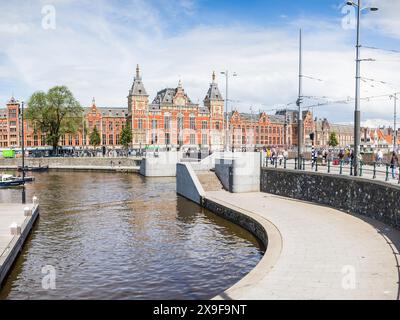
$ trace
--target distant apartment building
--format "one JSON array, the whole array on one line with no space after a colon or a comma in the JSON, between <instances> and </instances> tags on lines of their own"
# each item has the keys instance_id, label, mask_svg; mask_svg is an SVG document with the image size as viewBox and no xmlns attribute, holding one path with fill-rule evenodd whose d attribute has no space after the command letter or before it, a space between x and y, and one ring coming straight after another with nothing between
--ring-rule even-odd
<instances>
[{"instance_id":1,"label":"distant apartment building","mask_svg":"<svg viewBox=\"0 0 400 320\"><path fill-rule=\"evenodd\" d=\"M257 114L241 113L234 111L230 118L230 145L233 150L250 150L259 149L267 147L286 148L292 148L297 146L298 140L297 124L298 118L298 111L294 110L282 110L273 115L269 115L263 112ZM304 143L307 147L312 145L310 134L314 132L315 126L311 112L307 111L302 113Z\"/></svg>"},{"instance_id":2,"label":"distant apartment building","mask_svg":"<svg viewBox=\"0 0 400 320\"><path fill-rule=\"evenodd\" d=\"M127 109L107 108L101 108L97 107L93 98L92 106L84 109L84 114L80 128L76 133L62 135L59 142L60 146L68 148L89 146L90 142L90 134L95 126L96 126L100 134L101 140L101 145L110 147L119 146L120 133L126 124L127 114ZM19 101L12 97L7 104L5 109L0 109L0 148L21 148L21 106ZM40 149L49 147L46 142L46 135L40 131L40 129L33 126L29 121L24 120L24 136L25 146L29 149Z\"/></svg>"}]
</instances>

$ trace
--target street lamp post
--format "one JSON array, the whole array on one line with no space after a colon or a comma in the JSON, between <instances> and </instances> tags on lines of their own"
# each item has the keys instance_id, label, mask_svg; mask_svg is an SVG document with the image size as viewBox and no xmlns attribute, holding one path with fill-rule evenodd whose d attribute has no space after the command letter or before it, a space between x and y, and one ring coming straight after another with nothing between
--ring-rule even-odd
<instances>
[{"instance_id":1,"label":"street lamp post","mask_svg":"<svg viewBox=\"0 0 400 320\"><path fill-rule=\"evenodd\" d=\"M296 103L298 107L298 129L298 135L297 133L298 139L298 152L299 170L301 170L302 147L303 141L303 122L301 110L301 105L303 97L302 96L302 81L303 77L302 72L302 32L300 28L299 37L299 90L297 103Z\"/></svg>"},{"instance_id":2,"label":"street lamp post","mask_svg":"<svg viewBox=\"0 0 400 320\"><path fill-rule=\"evenodd\" d=\"M363 10L377 11L379 8L371 7L361 7L361 0L357 0L357 4L352 1L348 1L347 4L356 8L357 10L357 23L356 30L357 28L356 47L356 83L355 100L354 123L354 159L353 163L354 169L354 176L358 176L358 171L359 163L358 161L360 153L360 65L361 61L360 56L360 17Z\"/></svg>"},{"instance_id":3,"label":"street lamp post","mask_svg":"<svg viewBox=\"0 0 400 320\"><path fill-rule=\"evenodd\" d=\"M25 191L25 153L24 130L24 101L22 101L21 104L21 139L22 159L22 177L24 185L23 184L22 195L22 204L25 204L26 202Z\"/></svg>"},{"instance_id":4,"label":"street lamp post","mask_svg":"<svg viewBox=\"0 0 400 320\"><path fill-rule=\"evenodd\" d=\"M397 130L396 125L397 125L396 121L397 113L397 93L395 93L394 96L394 134L393 132L394 138L393 149L394 153L396 151L397 139Z\"/></svg>"},{"instance_id":5,"label":"street lamp post","mask_svg":"<svg viewBox=\"0 0 400 320\"><path fill-rule=\"evenodd\" d=\"M229 75L229 71L227 70L223 72L220 73L224 75L225 75L226 81L226 95L225 100L226 98L225 105L226 118L225 123L225 151L229 151L229 123L228 104L228 100L229 102L228 95L228 89ZM231 76L235 77L238 75L234 72Z\"/></svg>"},{"instance_id":6,"label":"street lamp post","mask_svg":"<svg viewBox=\"0 0 400 320\"><path fill-rule=\"evenodd\" d=\"M399 93L394 93L394 95L390 96L390 97L394 99L394 110L393 119L394 123L393 132L393 151L396 151L397 143L397 94Z\"/></svg>"}]
</instances>

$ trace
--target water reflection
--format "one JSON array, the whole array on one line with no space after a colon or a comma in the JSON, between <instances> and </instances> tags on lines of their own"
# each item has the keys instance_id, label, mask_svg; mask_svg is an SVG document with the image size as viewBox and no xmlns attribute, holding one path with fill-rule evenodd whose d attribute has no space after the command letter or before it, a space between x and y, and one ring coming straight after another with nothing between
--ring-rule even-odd
<instances>
[{"instance_id":1,"label":"water reflection","mask_svg":"<svg viewBox=\"0 0 400 320\"><path fill-rule=\"evenodd\" d=\"M256 239L244 230L218 217L181 197L176 196L175 179L163 178L146 179L137 175L118 173L49 172L36 174L36 183L26 185L26 194L28 201L35 195L39 196L41 207L41 216L15 267L0 294L0 298L19 299L188 299L208 299L228 288L252 269L261 258L262 252ZM53 265L56 270L56 290L43 290L41 284L43 275L40 269L45 265ZM0 190L1 202L21 201L21 190Z\"/></svg>"}]
</instances>

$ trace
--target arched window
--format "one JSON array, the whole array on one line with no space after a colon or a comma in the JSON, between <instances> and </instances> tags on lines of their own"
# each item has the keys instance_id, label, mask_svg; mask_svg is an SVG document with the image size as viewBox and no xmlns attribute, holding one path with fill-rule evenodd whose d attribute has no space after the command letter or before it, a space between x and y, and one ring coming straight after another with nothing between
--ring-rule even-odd
<instances>
[{"instance_id":1,"label":"arched window","mask_svg":"<svg viewBox=\"0 0 400 320\"><path fill-rule=\"evenodd\" d=\"M164 116L164 129L168 129L167 130L171 128L171 115L169 113L165 113Z\"/></svg>"},{"instance_id":2,"label":"arched window","mask_svg":"<svg viewBox=\"0 0 400 320\"><path fill-rule=\"evenodd\" d=\"M178 114L177 119L177 126L178 130L183 130L184 126L184 118L183 114Z\"/></svg>"},{"instance_id":3,"label":"arched window","mask_svg":"<svg viewBox=\"0 0 400 320\"><path fill-rule=\"evenodd\" d=\"M196 119L194 114L191 114L190 117L190 129L192 130L196 130Z\"/></svg>"}]
</instances>

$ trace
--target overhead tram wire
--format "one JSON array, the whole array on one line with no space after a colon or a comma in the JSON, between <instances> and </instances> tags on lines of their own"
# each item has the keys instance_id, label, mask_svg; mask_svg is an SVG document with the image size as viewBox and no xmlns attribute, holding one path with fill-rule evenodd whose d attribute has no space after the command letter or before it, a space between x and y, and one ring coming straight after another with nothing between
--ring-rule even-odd
<instances>
[{"instance_id":1,"label":"overhead tram wire","mask_svg":"<svg viewBox=\"0 0 400 320\"><path fill-rule=\"evenodd\" d=\"M390 82L374 79L363 77L361 77L361 80L364 82L369 82L367 81L371 82L378 83L378 84L390 86L394 88L399 88L400 86L399 84L395 84Z\"/></svg>"},{"instance_id":2,"label":"overhead tram wire","mask_svg":"<svg viewBox=\"0 0 400 320\"><path fill-rule=\"evenodd\" d=\"M377 50L393 53L398 54L400 54L400 50L388 49L381 48L370 46L363 46L363 45L360 47L368 49Z\"/></svg>"},{"instance_id":3,"label":"overhead tram wire","mask_svg":"<svg viewBox=\"0 0 400 320\"><path fill-rule=\"evenodd\" d=\"M326 82L322 79L316 78L311 76L303 75L302 77L313 80L320 82Z\"/></svg>"},{"instance_id":4,"label":"overhead tram wire","mask_svg":"<svg viewBox=\"0 0 400 320\"><path fill-rule=\"evenodd\" d=\"M286 104L282 104L277 106L267 106L262 104L260 105L266 108L260 109L258 110L261 112L265 112L265 113L284 110L287 109L288 106L293 105L297 102L290 102ZM264 109L267 108L269 109Z\"/></svg>"},{"instance_id":5,"label":"overhead tram wire","mask_svg":"<svg viewBox=\"0 0 400 320\"><path fill-rule=\"evenodd\" d=\"M333 100L315 104L313 105L306 106L303 108L315 108L319 107L326 106L341 104L349 104L354 102L354 98L350 98L352 99ZM376 99L384 98L384 97L389 99L393 94L392 93L390 94L380 95L365 97L361 98L361 100L365 100L366 102L377 101Z\"/></svg>"}]
</instances>

